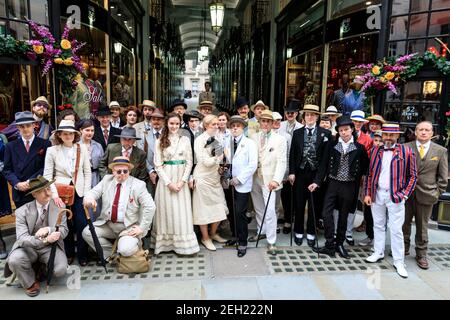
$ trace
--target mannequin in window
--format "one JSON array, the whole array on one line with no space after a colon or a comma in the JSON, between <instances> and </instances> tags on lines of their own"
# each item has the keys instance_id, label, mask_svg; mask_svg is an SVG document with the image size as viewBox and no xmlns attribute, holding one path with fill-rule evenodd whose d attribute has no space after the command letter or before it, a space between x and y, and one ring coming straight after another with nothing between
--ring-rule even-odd
<instances>
[{"instance_id":1,"label":"mannequin in window","mask_svg":"<svg viewBox=\"0 0 450 320\"><path fill-rule=\"evenodd\" d=\"M129 105L130 89L130 87L126 84L124 75L119 75L113 87L115 100L119 102L122 105Z\"/></svg>"},{"instance_id":2,"label":"mannequin in window","mask_svg":"<svg viewBox=\"0 0 450 320\"><path fill-rule=\"evenodd\" d=\"M69 99L69 102L73 105L73 109L78 115L82 119L90 119L90 92L88 87L82 74L77 74L75 79L78 83L75 90L72 95Z\"/></svg>"},{"instance_id":3,"label":"mannequin in window","mask_svg":"<svg viewBox=\"0 0 450 320\"><path fill-rule=\"evenodd\" d=\"M304 104L306 105L307 104L317 105L318 103L318 96L316 92L314 90L314 84L312 81L308 81L306 85L306 89L305 100Z\"/></svg>"},{"instance_id":4,"label":"mannequin in window","mask_svg":"<svg viewBox=\"0 0 450 320\"><path fill-rule=\"evenodd\" d=\"M364 111L364 104L365 96L364 92L360 92L363 85L363 81L357 75L353 81L344 97L342 115L349 115L356 110L360 110Z\"/></svg>"},{"instance_id":5,"label":"mannequin in window","mask_svg":"<svg viewBox=\"0 0 450 320\"><path fill-rule=\"evenodd\" d=\"M343 108L343 104L345 96L349 89L349 78L348 74L344 74L342 75L341 84L342 84L341 88L335 91L334 92L333 103L331 104L336 107L339 112L342 112Z\"/></svg>"}]
</instances>

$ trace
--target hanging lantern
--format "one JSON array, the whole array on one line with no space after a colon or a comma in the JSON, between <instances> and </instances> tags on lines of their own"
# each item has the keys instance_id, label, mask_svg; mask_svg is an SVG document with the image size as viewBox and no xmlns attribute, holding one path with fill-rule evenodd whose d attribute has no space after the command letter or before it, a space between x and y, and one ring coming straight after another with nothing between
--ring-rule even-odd
<instances>
[{"instance_id":1,"label":"hanging lantern","mask_svg":"<svg viewBox=\"0 0 450 320\"><path fill-rule=\"evenodd\" d=\"M203 42L200 48L200 51L203 58L204 59L209 56L209 48L207 44L205 43L207 42Z\"/></svg>"},{"instance_id":2,"label":"hanging lantern","mask_svg":"<svg viewBox=\"0 0 450 320\"><path fill-rule=\"evenodd\" d=\"M219 1L221 0L213 0L213 2L209 4L210 13L211 17L211 25L212 29L216 34L217 35L222 28L225 10L225 4L221 2Z\"/></svg>"},{"instance_id":3,"label":"hanging lantern","mask_svg":"<svg viewBox=\"0 0 450 320\"><path fill-rule=\"evenodd\" d=\"M118 42L114 43L114 51L116 54L120 54L122 50L122 43Z\"/></svg>"}]
</instances>

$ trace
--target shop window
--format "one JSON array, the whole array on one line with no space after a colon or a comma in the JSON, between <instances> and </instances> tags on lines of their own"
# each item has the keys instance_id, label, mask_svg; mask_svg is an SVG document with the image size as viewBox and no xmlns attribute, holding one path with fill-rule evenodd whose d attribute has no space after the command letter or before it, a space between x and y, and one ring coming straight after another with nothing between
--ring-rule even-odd
<instances>
[{"instance_id":1,"label":"shop window","mask_svg":"<svg viewBox=\"0 0 450 320\"><path fill-rule=\"evenodd\" d=\"M412 40L408 41L408 48L407 52L409 53L413 53L417 52L421 54L425 52L425 44L426 40L425 39L421 39L419 40Z\"/></svg>"},{"instance_id":2,"label":"shop window","mask_svg":"<svg viewBox=\"0 0 450 320\"><path fill-rule=\"evenodd\" d=\"M431 13L430 20L429 32L429 36L440 35L444 35L449 33L450 15L450 10L448 11L443 11L439 12Z\"/></svg>"},{"instance_id":3,"label":"shop window","mask_svg":"<svg viewBox=\"0 0 450 320\"><path fill-rule=\"evenodd\" d=\"M429 0L411 0L411 12L428 11L429 7Z\"/></svg>"},{"instance_id":4,"label":"shop window","mask_svg":"<svg viewBox=\"0 0 450 320\"><path fill-rule=\"evenodd\" d=\"M438 9L450 9L450 1L448 0L432 0L432 8L433 10Z\"/></svg>"},{"instance_id":5,"label":"shop window","mask_svg":"<svg viewBox=\"0 0 450 320\"><path fill-rule=\"evenodd\" d=\"M406 52L406 41L399 41L395 42L391 42L389 43L388 52L388 56L404 55Z\"/></svg>"},{"instance_id":6,"label":"shop window","mask_svg":"<svg viewBox=\"0 0 450 320\"><path fill-rule=\"evenodd\" d=\"M324 5L323 1L317 1L314 5L309 8L298 17L289 25L288 32L288 37L291 38L300 33L305 33L316 28L322 23L324 15Z\"/></svg>"},{"instance_id":7,"label":"shop window","mask_svg":"<svg viewBox=\"0 0 450 320\"><path fill-rule=\"evenodd\" d=\"M31 0L30 3L30 8L31 20L35 21L41 24L48 25L49 25L48 6L48 1L46 0Z\"/></svg>"},{"instance_id":8,"label":"shop window","mask_svg":"<svg viewBox=\"0 0 450 320\"><path fill-rule=\"evenodd\" d=\"M406 0L394 0L392 6L392 15L396 15L405 14L409 12L409 10L410 2Z\"/></svg>"},{"instance_id":9,"label":"shop window","mask_svg":"<svg viewBox=\"0 0 450 320\"><path fill-rule=\"evenodd\" d=\"M28 0L8 0L8 8L9 10L8 15L9 13L9 18L13 18L18 19L23 21L24 17L28 17Z\"/></svg>"},{"instance_id":10,"label":"shop window","mask_svg":"<svg viewBox=\"0 0 450 320\"><path fill-rule=\"evenodd\" d=\"M390 35L390 40L396 40L405 39L407 35L408 17L409 16L402 16L398 17L395 17L391 19Z\"/></svg>"},{"instance_id":11,"label":"shop window","mask_svg":"<svg viewBox=\"0 0 450 320\"><path fill-rule=\"evenodd\" d=\"M410 21L409 32L409 37L417 37L426 36L427 30L428 15L429 14L425 13L423 14L411 15Z\"/></svg>"},{"instance_id":12,"label":"shop window","mask_svg":"<svg viewBox=\"0 0 450 320\"><path fill-rule=\"evenodd\" d=\"M6 17L6 11L5 0L0 0L0 16L2 17Z\"/></svg>"},{"instance_id":13,"label":"shop window","mask_svg":"<svg viewBox=\"0 0 450 320\"><path fill-rule=\"evenodd\" d=\"M128 8L126 2L122 1L114 0L110 0L110 9L111 15L115 21L125 29L131 36L135 37L135 20L133 15Z\"/></svg>"},{"instance_id":14,"label":"shop window","mask_svg":"<svg viewBox=\"0 0 450 320\"><path fill-rule=\"evenodd\" d=\"M430 80L428 81L424 81L423 83L422 90L423 100L426 101L440 101L441 97L442 87L442 82L440 81Z\"/></svg>"},{"instance_id":15,"label":"shop window","mask_svg":"<svg viewBox=\"0 0 450 320\"><path fill-rule=\"evenodd\" d=\"M420 100L421 94L421 82L417 81L410 81L405 84L404 89L404 100L406 101L413 100L411 101Z\"/></svg>"},{"instance_id":16,"label":"shop window","mask_svg":"<svg viewBox=\"0 0 450 320\"><path fill-rule=\"evenodd\" d=\"M339 1L333 0L329 0L330 12L330 18L332 19L365 9L369 6L374 5L380 4L380 0L367 1L365 0L343 0Z\"/></svg>"},{"instance_id":17,"label":"shop window","mask_svg":"<svg viewBox=\"0 0 450 320\"><path fill-rule=\"evenodd\" d=\"M134 53L124 46L123 45L119 53L114 47L112 71L112 77L113 89L112 94L113 100L118 101L120 105L125 107L131 105L135 104L134 90L135 86L134 67Z\"/></svg>"},{"instance_id":18,"label":"shop window","mask_svg":"<svg viewBox=\"0 0 450 320\"><path fill-rule=\"evenodd\" d=\"M448 53L444 47L442 47L441 43L440 43L434 38L429 38L427 44L427 50L437 50L440 54L441 55L446 56ZM441 40L444 43L446 43L448 39L447 37L436 37L436 38Z\"/></svg>"}]
</instances>

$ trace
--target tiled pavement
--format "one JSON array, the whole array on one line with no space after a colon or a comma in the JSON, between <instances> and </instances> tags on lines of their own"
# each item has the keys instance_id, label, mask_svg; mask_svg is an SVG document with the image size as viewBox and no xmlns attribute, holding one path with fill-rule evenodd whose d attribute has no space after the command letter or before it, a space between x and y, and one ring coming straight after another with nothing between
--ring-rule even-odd
<instances>
[{"instance_id":1,"label":"tiled pavement","mask_svg":"<svg viewBox=\"0 0 450 320\"><path fill-rule=\"evenodd\" d=\"M215 252L210 252L203 249L197 255L189 257L180 257L173 253L162 254L152 257L150 272L133 276L118 274L113 267L108 267L108 273L92 263L83 269L72 270L66 277L55 280L47 295L44 290L36 299L106 299L110 300L167 299L197 300L202 299L281 299L377 299L450 299L450 232L438 230L430 230L429 270L422 270L416 266L413 255L406 258L407 269L409 273L409 279L402 279L395 272L391 264L393 259L387 256L382 262L375 264L366 264L363 259L369 255L371 250L355 247L348 247L352 259L332 258L322 255L318 257L307 245L289 247L289 236L278 234L278 253L275 257L267 254L265 250L265 241L260 242L260 248L249 248L244 258L237 258L235 249L219 249ZM16 286L6 286L6 279L0 277L0 300L11 299L30 299ZM0 274L3 274L4 259L0 263ZM365 235L355 233L355 239L361 238ZM78 274L80 281L74 280Z\"/></svg>"}]
</instances>

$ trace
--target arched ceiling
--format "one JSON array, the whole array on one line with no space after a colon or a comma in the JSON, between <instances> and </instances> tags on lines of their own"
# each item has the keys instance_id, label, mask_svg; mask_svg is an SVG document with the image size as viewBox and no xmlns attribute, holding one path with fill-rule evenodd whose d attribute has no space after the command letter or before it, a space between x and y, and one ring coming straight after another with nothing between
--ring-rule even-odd
<instances>
[{"instance_id":1,"label":"arched ceiling","mask_svg":"<svg viewBox=\"0 0 450 320\"><path fill-rule=\"evenodd\" d=\"M178 25L181 37L182 46L185 51L185 59L196 59L197 55L197 51L203 41L203 35L205 35L205 40L211 51L214 50L220 36L220 32L217 36L211 29L211 20L209 10L209 4L213 0L206 0L206 27L203 33L203 12L205 9L205 0L171 0L172 7L168 9L167 16L170 21ZM234 16L234 11L240 0L222 0L226 7L224 21L224 27L238 26L240 21Z\"/></svg>"}]
</instances>

